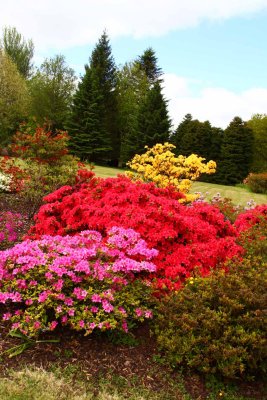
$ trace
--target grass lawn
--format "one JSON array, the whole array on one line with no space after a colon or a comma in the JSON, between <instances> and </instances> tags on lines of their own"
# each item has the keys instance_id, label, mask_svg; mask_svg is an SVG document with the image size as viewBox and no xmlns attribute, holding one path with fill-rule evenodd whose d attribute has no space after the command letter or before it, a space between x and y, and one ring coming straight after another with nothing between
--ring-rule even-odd
<instances>
[{"instance_id":1,"label":"grass lawn","mask_svg":"<svg viewBox=\"0 0 267 400\"><path fill-rule=\"evenodd\" d=\"M194 182L192 188L191 193L201 192L205 197L208 200L218 193L223 197L230 198L234 204L244 206L252 199L258 204L267 204L267 195L252 193L244 188L207 183L201 182ZM97 176L104 177L102 178L115 176L118 174L123 174L125 171L121 169L99 166L95 166L94 172L95 172Z\"/></svg>"}]
</instances>

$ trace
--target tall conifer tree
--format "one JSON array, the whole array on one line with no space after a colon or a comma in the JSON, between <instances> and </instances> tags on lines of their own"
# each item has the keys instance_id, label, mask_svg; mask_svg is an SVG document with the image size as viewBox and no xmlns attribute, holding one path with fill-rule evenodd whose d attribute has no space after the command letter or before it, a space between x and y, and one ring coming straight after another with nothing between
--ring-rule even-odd
<instances>
[{"instance_id":1,"label":"tall conifer tree","mask_svg":"<svg viewBox=\"0 0 267 400\"><path fill-rule=\"evenodd\" d=\"M248 175L252 159L253 145L253 135L252 131L242 119L238 117L235 117L226 129L223 136L221 150L221 161L219 165L218 172L222 184L234 184L242 182L244 178Z\"/></svg>"},{"instance_id":2,"label":"tall conifer tree","mask_svg":"<svg viewBox=\"0 0 267 400\"><path fill-rule=\"evenodd\" d=\"M144 100L140 106L139 112L138 123L138 136L137 140L138 152L144 152L144 146L152 147L158 143L163 143L169 140L170 135L171 123L168 113L167 105L167 101L164 97L161 90L161 84L157 81L148 92Z\"/></svg>"},{"instance_id":3,"label":"tall conifer tree","mask_svg":"<svg viewBox=\"0 0 267 400\"><path fill-rule=\"evenodd\" d=\"M86 64L85 69L85 74L79 84L73 100L72 109L67 127L70 134L70 147L73 153L80 157L82 160L95 161L100 161L104 158L106 153L111 150L110 139L104 131L101 121L102 116L99 104L101 104L102 99L98 92L95 88L90 67Z\"/></svg>"},{"instance_id":4,"label":"tall conifer tree","mask_svg":"<svg viewBox=\"0 0 267 400\"><path fill-rule=\"evenodd\" d=\"M120 140L117 117L118 113L117 91L116 90L117 78L115 62L113 57L111 48L107 34L104 32L100 38L92 53L90 60L90 66L95 89L98 94L99 101L98 106L101 111L102 116L100 121L102 130L111 144L111 151L109 155L112 162L115 166L118 162L120 153Z\"/></svg>"}]
</instances>

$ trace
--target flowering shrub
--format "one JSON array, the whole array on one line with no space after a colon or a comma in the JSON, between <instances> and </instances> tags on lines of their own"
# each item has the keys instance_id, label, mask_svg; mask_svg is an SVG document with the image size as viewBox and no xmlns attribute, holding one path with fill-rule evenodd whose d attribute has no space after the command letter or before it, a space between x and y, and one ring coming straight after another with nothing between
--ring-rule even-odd
<instances>
[{"instance_id":1,"label":"flowering shrub","mask_svg":"<svg viewBox=\"0 0 267 400\"><path fill-rule=\"evenodd\" d=\"M114 225L135 229L150 246L158 249L159 253L154 261L157 266L156 283L160 289L178 289L185 278L191 275L196 267L199 267L203 275L208 274L210 269L242 250L235 242L236 238L236 231L229 221L225 220L224 215L215 207L206 203L194 203L188 207L177 202L183 195L172 187L158 188L153 183L133 182L128 178L123 176L105 179L97 178L92 175L88 183L83 183L73 187L65 186L45 197L45 203L35 217L35 225L29 230L28 238L38 239L42 234L58 235L74 234L86 229L95 229L104 234Z\"/></svg>"},{"instance_id":2,"label":"flowering shrub","mask_svg":"<svg viewBox=\"0 0 267 400\"><path fill-rule=\"evenodd\" d=\"M17 240L18 238L18 230L23 224L22 218L21 214L17 213L13 213L8 211L4 211L0 212L0 248L6 247L9 244Z\"/></svg>"},{"instance_id":3,"label":"flowering shrub","mask_svg":"<svg viewBox=\"0 0 267 400\"><path fill-rule=\"evenodd\" d=\"M4 173L0 172L0 192L10 192L11 190L11 181L12 181L11 177Z\"/></svg>"},{"instance_id":4,"label":"flowering shrub","mask_svg":"<svg viewBox=\"0 0 267 400\"><path fill-rule=\"evenodd\" d=\"M1 190L1 182L6 189L2 191L13 192L20 192L25 185L25 183L29 181L29 174L25 170L25 169L18 165L18 163L16 159L6 156L5 156L0 159L0 192ZM4 183L2 182L4 178Z\"/></svg>"},{"instance_id":5,"label":"flowering shrub","mask_svg":"<svg viewBox=\"0 0 267 400\"><path fill-rule=\"evenodd\" d=\"M177 158L172 151L175 147L175 146L167 142L163 144L157 144L151 148L145 147L148 149L146 153L141 155L135 155L133 159L127 164L136 173L130 172L126 174L134 180L142 180L146 182L154 182L159 187L164 188L168 186L174 186L179 191L186 194L187 202L196 199L196 195L188 194L192 184L192 181L196 180L202 173L210 174L215 173L216 165L215 161L209 161L206 165L204 162L205 159L194 154L187 157L180 155Z\"/></svg>"},{"instance_id":6,"label":"flowering shrub","mask_svg":"<svg viewBox=\"0 0 267 400\"><path fill-rule=\"evenodd\" d=\"M13 154L17 157L24 159L28 159L47 164L56 164L60 162L62 158L68 153L67 145L69 138L66 131L58 131L55 133L51 132L46 125L40 126L35 123L24 123L20 125L19 129L13 137L11 148Z\"/></svg>"},{"instance_id":7,"label":"flowering shrub","mask_svg":"<svg viewBox=\"0 0 267 400\"><path fill-rule=\"evenodd\" d=\"M140 235L133 230L114 227L108 231L107 238L103 239L100 233L95 231L84 231L75 236L44 236L41 240L33 241L25 241L1 253L0 260L0 303L9 304L14 302L14 306L3 315L3 320L12 322L12 329L31 336L37 336L40 331L54 330L58 324L67 325L76 330L84 330L87 335L95 329L105 330L110 329L115 329L127 331L127 321L141 321L152 316L152 312L147 307L149 303L150 293L149 286L138 278L154 271L156 266L150 261L158 252L154 249L150 249Z\"/></svg>"},{"instance_id":8,"label":"flowering shrub","mask_svg":"<svg viewBox=\"0 0 267 400\"><path fill-rule=\"evenodd\" d=\"M238 231L241 232L245 231L251 228L252 227L262 223L267 223L267 204L265 205L259 205L252 209L250 209L244 212L239 214L234 224Z\"/></svg>"}]
</instances>

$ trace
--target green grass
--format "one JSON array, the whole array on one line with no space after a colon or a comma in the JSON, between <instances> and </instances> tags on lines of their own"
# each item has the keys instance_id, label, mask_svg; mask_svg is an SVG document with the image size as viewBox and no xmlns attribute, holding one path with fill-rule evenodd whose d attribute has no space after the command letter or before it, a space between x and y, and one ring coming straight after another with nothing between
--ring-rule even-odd
<instances>
[{"instance_id":1,"label":"green grass","mask_svg":"<svg viewBox=\"0 0 267 400\"><path fill-rule=\"evenodd\" d=\"M0 380L0 399L3 400L99 400L122 400L126 399L131 400L191 400L191 398L186 392L181 382L175 383L169 394L164 390L160 390L155 392L146 388L135 380L129 381L126 378L109 373L104 377L99 377L97 380L85 375L80 375L78 370L75 366L71 366L64 369L56 368L49 371L41 368L25 368L19 371L10 370L8 376Z\"/></svg>"},{"instance_id":2,"label":"green grass","mask_svg":"<svg viewBox=\"0 0 267 400\"><path fill-rule=\"evenodd\" d=\"M194 397L192 397L185 388L182 375L176 375L175 379L165 371L164 378L169 384L160 387L162 376L157 382L159 386L158 390L146 387L140 383L140 377L132 376L128 379L122 376L114 374L112 371L108 372L103 376L93 377L89 374L82 371L79 364L74 365L70 364L62 368L52 364L48 369L34 367L17 370L9 370L5 372L8 374L0 379L0 400L127 400L186 400L201 399L201 386L199 394L194 383ZM230 400L254 400L254 397L248 397L238 393L236 388L232 385L225 385L213 378L211 384L207 384L209 394L207 398L211 400L225 399Z\"/></svg>"},{"instance_id":3,"label":"green grass","mask_svg":"<svg viewBox=\"0 0 267 400\"><path fill-rule=\"evenodd\" d=\"M208 200L218 193L223 197L230 198L234 204L244 206L252 199L258 204L267 204L267 195L262 194L250 193L247 189L239 187L214 184L208 183L198 182L194 182L192 188L191 193L201 192L205 197ZM113 177L119 174L123 174L125 171L121 169L99 166L95 166L94 173L95 171L96 175L104 178L107 177Z\"/></svg>"}]
</instances>

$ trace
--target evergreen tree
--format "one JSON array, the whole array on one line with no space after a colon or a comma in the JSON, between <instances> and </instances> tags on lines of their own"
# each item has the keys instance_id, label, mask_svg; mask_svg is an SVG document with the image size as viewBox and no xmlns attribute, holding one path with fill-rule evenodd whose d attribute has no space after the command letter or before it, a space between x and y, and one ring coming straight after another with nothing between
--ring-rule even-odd
<instances>
[{"instance_id":1,"label":"evergreen tree","mask_svg":"<svg viewBox=\"0 0 267 400\"><path fill-rule=\"evenodd\" d=\"M151 85L157 82L157 81L161 81L160 77L162 74L162 69L157 65L158 61L154 51L150 46L149 48L145 50L143 54L139 56L136 62L145 73L147 77L149 82Z\"/></svg>"},{"instance_id":2,"label":"evergreen tree","mask_svg":"<svg viewBox=\"0 0 267 400\"><path fill-rule=\"evenodd\" d=\"M193 119L191 114L187 114L184 119L178 127L172 137L172 141L176 147L176 152L183 155L188 156L193 153L205 158L208 160L211 156L211 149L212 135L213 129L209 121L201 122L197 119Z\"/></svg>"},{"instance_id":3,"label":"evergreen tree","mask_svg":"<svg viewBox=\"0 0 267 400\"><path fill-rule=\"evenodd\" d=\"M140 104L145 97L149 88L149 84L146 76L144 72L137 63L131 62L133 63L126 63L118 73L118 81L117 85L118 99L118 123L121 140L120 161L120 166L125 165L138 151L137 145L138 131L138 117Z\"/></svg>"},{"instance_id":4,"label":"evergreen tree","mask_svg":"<svg viewBox=\"0 0 267 400\"><path fill-rule=\"evenodd\" d=\"M221 150L221 160L218 167L218 174L220 178L220 182L224 184L234 184L242 182L244 178L248 175L252 159L253 139L253 135L252 131L242 119L238 117L235 117L226 129L223 136Z\"/></svg>"},{"instance_id":5,"label":"evergreen tree","mask_svg":"<svg viewBox=\"0 0 267 400\"><path fill-rule=\"evenodd\" d=\"M120 149L120 139L118 127L117 114L118 107L116 86L117 80L116 68L109 41L107 34L104 32L100 38L92 53L90 60L90 66L92 79L94 83L94 89L97 93L98 105L99 110L101 110L101 121L100 119L101 129L111 144L111 148L110 157L111 161L114 165L118 164Z\"/></svg>"},{"instance_id":6,"label":"evergreen tree","mask_svg":"<svg viewBox=\"0 0 267 400\"><path fill-rule=\"evenodd\" d=\"M111 150L110 139L103 130L102 117L102 109L98 106L103 103L101 96L95 87L93 78L92 77L92 71L87 64L85 67L85 74L82 79L74 96L73 103L67 128L70 135L70 147L71 151L83 160L94 161L100 161L104 158L106 153Z\"/></svg>"},{"instance_id":7,"label":"evergreen tree","mask_svg":"<svg viewBox=\"0 0 267 400\"><path fill-rule=\"evenodd\" d=\"M136 139L138 153L144 151L144 146L152 147L158 143L163 143L169 140L170 134L171 125L171 121L168 115L167 105L167 101L165 100L161 91L161 84L157 81L148 92L144 100L140 106L139 110L138 121L138 136Z\"/></svg>"}]
</instances>

